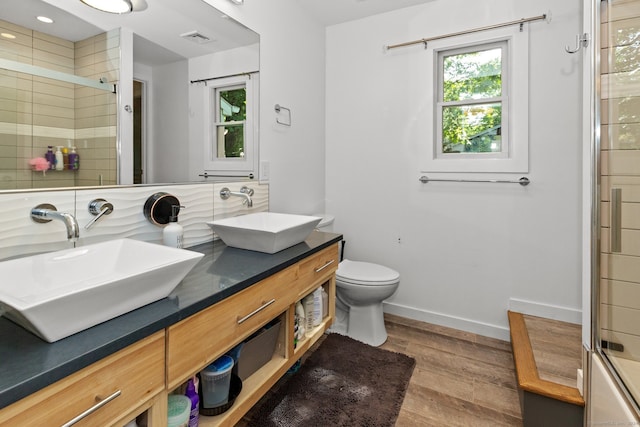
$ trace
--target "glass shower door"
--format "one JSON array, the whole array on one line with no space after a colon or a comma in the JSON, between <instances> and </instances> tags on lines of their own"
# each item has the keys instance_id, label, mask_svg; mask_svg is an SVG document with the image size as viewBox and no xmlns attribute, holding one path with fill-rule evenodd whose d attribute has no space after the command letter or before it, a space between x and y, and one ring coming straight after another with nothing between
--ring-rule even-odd
<instances>
[{"instance_id":1,"label":"glass shower door","mask_svg":"<svg viewBox=\"0 0 640 427\"><path fill-rule=\"evenodd\" d=\"M640 401L640 48L640 0L611 0L601 3L601 128L601 192L601 237L600 280L599 347L601 352L609 362L638 408Z\"/></svg>"}]
</instances>

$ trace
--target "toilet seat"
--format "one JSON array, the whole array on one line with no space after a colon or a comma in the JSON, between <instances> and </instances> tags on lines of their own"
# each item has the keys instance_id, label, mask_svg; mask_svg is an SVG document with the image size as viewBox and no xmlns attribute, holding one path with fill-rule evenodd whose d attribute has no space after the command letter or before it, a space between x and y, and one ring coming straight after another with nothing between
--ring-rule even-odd
<instances>
[{"instance_id":1,"label":"toilet seat","mask_svg":"<svg viewBox=\"0 0 640 427\"><path fill-rule=\"evenodd\" d=\"M339 265L336 275L336 279L344 283L349 284L363 286L385 286L399 283L400 276L398 272L387 267L373 263L353 261L345 259Z\"/></svg>"}]
</instances>

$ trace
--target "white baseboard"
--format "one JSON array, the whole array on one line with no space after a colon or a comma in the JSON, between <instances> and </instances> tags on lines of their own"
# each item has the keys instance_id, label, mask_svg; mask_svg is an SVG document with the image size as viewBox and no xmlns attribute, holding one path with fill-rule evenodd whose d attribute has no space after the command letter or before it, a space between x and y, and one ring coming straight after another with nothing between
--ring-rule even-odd
<instances>
[{"instance_id":1,"label":"white baseboard","mask_svg":"<svg viewBox=\"0 0 640 427\"><path fill-rule=\"evenodd\" d=\"M383 306L384 312L400 316L411 319L425 322L456 329L506 341L510 341L509 328L485 323L439 313L427 311L411 307L396 304L388 302L384 302Z\"/></svg>"},{"instance_id":2,"label":"white baseboard","mask_svg":"<svg viewBox=\"0 0 640 427\"><path fill-rule=\"evenodd\" d=\"M535 316L562 321L579 325L582 324L582 310L547 304L513 298L509 299L509 310L520 313Z\"/></svg>"}]
</instances>

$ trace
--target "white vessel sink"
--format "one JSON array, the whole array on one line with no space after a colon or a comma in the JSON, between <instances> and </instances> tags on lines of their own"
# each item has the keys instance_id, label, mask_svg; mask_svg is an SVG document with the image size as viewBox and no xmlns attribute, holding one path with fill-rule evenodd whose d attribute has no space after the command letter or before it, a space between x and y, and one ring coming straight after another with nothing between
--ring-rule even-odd
<instances>
[{"instance_id":1,"label":"white vessel sink","mask_svg":"<svg viewBox=\"0 0 640 427\"><path fill-rule=\"evenodd\" d=\"M265 212L261 212L212 221L207 223L224 242L227 246L273 254L304 241L320 221L321 217Z\"/></svg>"},{"instance_id":2,"label":"white vessel sink","mask_svg":"<svg viewBox=\"0 0 640 427\"><path fill-rule=\"evenodd\" d=\"M49 342L53 342L168 296L171 292L197 263L204 254L130 239L119 239L106 242L0 262L0 275L2 282L0 289L0 309L6 317Z\"/></svg>"}]
</instances>

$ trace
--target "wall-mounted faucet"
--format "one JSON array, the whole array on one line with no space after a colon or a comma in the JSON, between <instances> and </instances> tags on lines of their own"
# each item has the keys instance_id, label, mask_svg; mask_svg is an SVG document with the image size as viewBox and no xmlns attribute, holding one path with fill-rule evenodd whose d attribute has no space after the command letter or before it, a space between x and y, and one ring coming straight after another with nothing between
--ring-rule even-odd
<instances>
[{"instance_id":1,"label":"wall-mounted faucet","mask_svg":"<svg viewBox=\"0 0 640 427\"><path fill-rule=\"evenodd\" d=\"M88 212L95 216L90 222L85 225L85 229L89 229L101 218L105 215L109 215L113 212L114 208L112 204L101 198L99 198L91 201L88 206Z\"/></svg>"},{"instance_id":2,"label":"wall-mounted faucet","mask_svg":"<svg viewBox=\"0 0 640 427\"><path fill-rule=\"evenodd\" d=\"M244 185L240 190L240 192L236 192L230 191L228 187L221 188L220 195L223 200L227 200L231 196L236 196L244 198L243 203L250 207L254 206L251 197L254 193L254 190Z\"/></svg>"},{"instance_id":3,"label":"wall-mounted faucet","mask_svg":"<svg viewBox=\"0 0 640 427\"><path fill-rule=\"evenodd\" d=\"M33 221L40 223L46 223L51 221L54 219L60 220L65 224L67 233L67 239L74 242L79 238L79 226L77 220L73 215L68 213L58 212L55 206L50 204L40 204L31 210L30 215Z\"/></svg>"}]
</instances>

